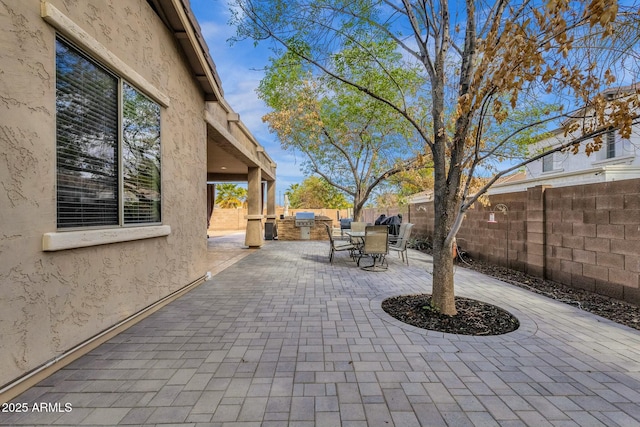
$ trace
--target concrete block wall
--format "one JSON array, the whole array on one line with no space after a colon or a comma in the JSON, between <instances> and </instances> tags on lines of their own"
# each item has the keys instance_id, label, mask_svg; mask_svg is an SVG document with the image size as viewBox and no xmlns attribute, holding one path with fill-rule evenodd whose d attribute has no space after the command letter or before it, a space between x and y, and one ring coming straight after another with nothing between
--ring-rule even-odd
<instances>
[{"instance_id":1,"label":"concrete block wall","mask_svg":"<svg viewBox=\"0 0 640 427\"><path fill-rule=\"evenodd\" d=\"M215 208L211 216L209 229L214 231L229 230L245 230L247 222L246 218L247 214L247 208L227 209ZM348 218L348 209L339 210L333 209L288 209L288 215L293 216L298 212L314 212L316 216L325 216L332 219L333 227L339 227L339 222L338 217L343 218ZM278 219L284 212L284 208L279 206L275 208ZM266 215L266 208L262 214Z\"/></svg>"},{"instance_id":2,"label":"concrete block wall","mask_svg":"<svg viewBox=\"0 0 640 427\"><path fill-rule=\"evenodd\" d=\"M572 187L552 188L547 189L546 231L547 235L546 256L546 273L550 279L576 287L631 302L640 303L640 180L623 180Z\"/></svg>"},{"instance_id":3,"label":"concrete block wall","mask_svg":"<svg viewBox=\"0 0 640 427\"><path fill-rule=\"evenodd\" d=\"M388 207L386 208L367 208L363 209L362 214L362 221L369 223L374 224L376 219L382 214L383 214L387 217L395 216L399 214L403 215L403 222L406 222L406 218L408 210L408 207Z\"/></svg>"},{"instance_id":4,"label":"concrete block wall","mask_svg":"<svg viewBox=\"0 0 640 427\"><path fill-rule=\"evenodd\" d=\"M526 193L499 194L492 198L490 206L477 203L465 214L465 218L457 237L457 242L460 247L475 258L501 265L524 270L526 262ZM433 202L410 204L408 212L408 221L414 223L413 234L417 237L432 237L434 230L434 221ZM506 211L502 211L496 208L500 204L506 206ZM495 222L489 222L491 212L494 214Z\"/></svg>"},{"instance_id":5,"label":"concrete block wall","mask_svg":"<svg viewBox=\"0 0 640 427\"><path fill-rule=\"evenodd\" d=\"M211 219L209 229L214 230L245 230L247 222L246 218L247 214L247 208L228 209L216 208L213 211Z\"/></svg>"},{"instance_id":6,"label":"concrete block wall","mask_svg":"<svg viewBox=\"0 0 640 427\"><path fill-rule=\"evenodd\" d=\"M434 230L434 210L432 201L427 203L413 204L409 204L407 222L410 222L414 224L412 231L412 235L417 238L433 236Z\"/></svg>"},{"instance_id":7,"label":"concrete block wall","mask_svg":"<svg viewBox=\"0 0 640 427\"><path fill-rule=\"evenodd\" d=\"M579 186L551 188L542 186L531 188L525 192L491 195L489 206L476 205L466 213L464 223L457 237L459 245L473 257L522 271L580 289L585 289L640 305L640 178ZM414 235L433 236L433 202L409 205L408 221L414 223ZM506 215L495 208L501 203L508 208ZM492 210L495 216L496 223L488 222Z\"/></svg>"},{"instance_id":8,"label":"concrete block wall","mask_svg":"<svg viewBox=\"0 0 640 427\"><path fill-rule=\"evenodd\" d=\"M491 204L486 206L476 202L473 208L467 211L462 227L457 236L457 242L460 247L476 258L496 264L516 269L525 269L527 262L527 218L526 203L523 197L525 193L499 194L491 199ZM495 222L489 222L492 213Z\"/></svg>"}]
</instances>

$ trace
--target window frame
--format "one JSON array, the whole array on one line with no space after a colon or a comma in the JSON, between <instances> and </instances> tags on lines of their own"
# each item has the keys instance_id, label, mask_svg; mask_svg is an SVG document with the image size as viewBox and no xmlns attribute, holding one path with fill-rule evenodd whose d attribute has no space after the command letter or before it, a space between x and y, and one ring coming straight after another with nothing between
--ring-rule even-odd
<instances>
[{"instance_id":1,"label":"window frame","mask_svg":"<svg viewBox=\"0 0 640 427\"><path fill-rule=\"evenodd\" d=\"M158 224L162 224L162 208L163 204L162 189L162 125L162 109L159 104L151 99L133 85L124 79L121 79L120 92L121 95L120 100L121 113L119 117L121 122L119 129L120 134L119 149L119 162L120 198L120 224L124 227L140 226ZM155 153L150 151L145 152L145 157L156 154L158 158L158 164L153 166L158 166L159 170L159 174L157 181L152 178L153 184L157 184L159 196L159 209L157 221L131 221L127 222L127 218L132 218L130 213L127 213L126 190L127 182L131 182L131 179L127 180L125 174L125 134L124 130L125 102L125 86L129 87L143 98L156 104L152 107L157 108L157 126L158 130L157 143L158 147Z\"/></svg>"},{"instance_id":2,"label":"window frame","mask_svg":"<svg viewBox=\"0 0 640 427\"><path fill-rule=\"evenodd\" d=\"M55 47L55 36L60 35L103 66L119 75L160 105L166 111L171 106L170 98L152 84L95 38L49 2L45 1L41 5L41 16L44 21L53 28L51 43ZM63 231L47 232L42 235L42 250L48 252L87 247L168 236L172 233L170 225L164 223L160 225L152 225L124 227L116 227L92 230L82 229L68 229ZM55 60L52 61L55 71ZM55 135L55 124L53 132Z\"/></svg>"},{"instance_id":3,"label":"window frame","mask_svg":"<svg viewBox=\"0 0 640 427\"><path fill-rule=\"evenodd\" d=\"M554 152L545 155L542 159L542 173L545 173L552 172L557 169L555 169L555 159Z\"/></svg>"},{"instance_id":4,"label":"window frame","mask_svg":"<svg viewBox=\"0 0 640 427\"><path fill-rule=\"evenodd\" d=\"M117 128L114 136L116 140L115 149L117 158L113 164L116 169L117 190L115 215L117 215L117 223L96 225L61 226L58 207L56 209L56 216L57 230L61 232L71 231L127 228L155 226L162 224L162 208L163 204L162 185L162 152L163 148L162 139L162 111L164 107L157 101L138 88L136 84L129 81L126 77L108 67L64 36L58 33L55 37L55 50L57 56L58 44L62 43L72 54L76 55L114 78L116 82L116 100ZM126 201L124 161L125 152L124 143L125 85L150 102L157 111L157 145L159 173L158 181L159 191L157 221L137 221L127 222L127 216L125 210ZM56 120L56 165L59 160L58 153L58 124ZM56 166L56 188L58 184L58 170ZM59 202L58 195L56 190L56 207ZM59 61L55 60L56 74ZM56 117L59 109L56 105Z\"/></svg>"},{"instance_id":5,"label":"window frame","mask_svg":"<svg viewBox=\"0 0 640 427\"><path fill-rule=\"evenodd\" d=\"M548 153L540 159L541 165L540 174L544 175L557 173L565 171L562 165L563 159L559 156L562 151L554 151L554 147L546 147L543 151Z\"/></svg>"},{"instance_id":6,"label":"window frame","mask_svg":"<svg viewBox=\"0 0 640 427\"><path fill-rule=\"evenodd\" d=\"M638 155L638 150L630 140L621 137L618 132L618 129L612 129L606 133L603 139L602 145L600 149L597 153L596 157L592 164L596 166L614 164L631 163Z\"/></svg>"},{"instance_id":7,"label":"window frame","mask_svg":"<svg viewBox=\"0 0 640 427\"><path fill-rule=\"evenodd\" d=\"M615 133L616 132L612 130L606 133L605 142L605 159L613 159L617 157L620 157L618 152L617 145L617 139Z\"/></svg>"}]
</instances>

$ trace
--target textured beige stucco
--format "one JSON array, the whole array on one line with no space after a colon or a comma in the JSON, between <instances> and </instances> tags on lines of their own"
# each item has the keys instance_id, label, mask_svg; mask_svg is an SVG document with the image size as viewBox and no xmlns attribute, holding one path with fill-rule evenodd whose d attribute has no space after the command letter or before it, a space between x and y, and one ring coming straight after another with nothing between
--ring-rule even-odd
<instances>
[{"instance_id":1,"label":"textured beige stucco","mask_svg":"<svg viewBox=\"0 0 640 427\"><path fill-rule=\"evenodd\" d=\"M0 0L0 191L0 387L150 304L206 274L206 128L204 120L204 100L169 31L144 0L53 0L49 2L170 99L170 106L161 111L163 224L170 226L171 234L162 237L52 252L42 252L43 233L56 232L55 168L55 30L40 17L40 0Z\"/></svg>"}]
</instances>

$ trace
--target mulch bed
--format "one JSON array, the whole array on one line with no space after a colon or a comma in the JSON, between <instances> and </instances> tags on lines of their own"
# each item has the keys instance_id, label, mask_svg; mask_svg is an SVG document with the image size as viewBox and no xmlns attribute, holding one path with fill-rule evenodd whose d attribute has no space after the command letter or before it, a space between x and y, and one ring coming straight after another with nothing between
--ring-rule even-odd
<instances>
[{"instance_id":1,"label":"mulch bed","mask_svg":"<svg viewBox=\"0 0 640 427\"><path fill-rule=\"evenodd\" d=\"M481 336L492 335L499 335L516 330L519 326L518 320L508 312L496 306L471 299L455 297L457 313L455 316L442 315L431 308L431 295L427 294L405 295L385 299L382 303L383 310L396 319L410 325L425 329L455 334Z\"/></svg>"}]
</instances>

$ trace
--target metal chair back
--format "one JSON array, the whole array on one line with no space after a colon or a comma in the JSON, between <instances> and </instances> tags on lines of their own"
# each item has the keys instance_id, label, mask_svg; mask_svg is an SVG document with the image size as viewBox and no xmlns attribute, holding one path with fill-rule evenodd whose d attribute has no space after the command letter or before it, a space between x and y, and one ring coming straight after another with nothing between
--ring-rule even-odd
<instances>
[{"instance_id":1,"label":"metal chair back","mask_svg":"<svg viewBox=\"0 0 640 427\"><path fill-rule=\"evenodd\" d=\"M367 225L367 223L365 222L351 222L351 231L356 232L364 232Z\"/></svg>"},{"instance_id":2,"label":"metal chair back","mask_svg":"<svg viewBox=\"0 0 640 427\"><path fill-rule=\"evenodd\" d=\"M348 250L352 252L356 249L354 245L345 242L345 243L338 245L334 239L332 231L332 227L325 223L325 226L328 236L330 244L330 249L329 260L331 264L333 261L334 253L337 251L344 251Z\"/></svg>"},{"instance_id":3,"label":"metal chair back","mask_svg":"<svg viewBox=\"0 0 640 427\"><path fill-rule=\"evenodd\" d=\"M364 255L388 254L389 249L388 234L388 227L385 225L366 226L365 231L364 245L362 251Z\"/></svg>"},{"instance_id":4,"label":"metal chair back","mask_svg":"<svg viewBox=\"0 0 640 427\"><path fill-rule=\"evenodd\" d=\"M403 262L405 262L405 257L407 265L409 264L407 249L407 245L411 234L411 229L415 225L411 223L407 223L404 229L401 233L398 240L394 243L389 246L389 249L393 251L397 251L402 257Z\"/></svg>"},{"instance_id":5,"label":"metal chair back","mask_svg":"<svg viewBox=\"0 0 640 427\"><path fill-rule=\"evenodd\" d=\"M396 244L397 244L404 234L407 227L408 223L402 223L399 227L398 234L396 235L391 234L391 229L390 232L389 237L389 241L392 246Z\"/></svg>"}]
</instances>

